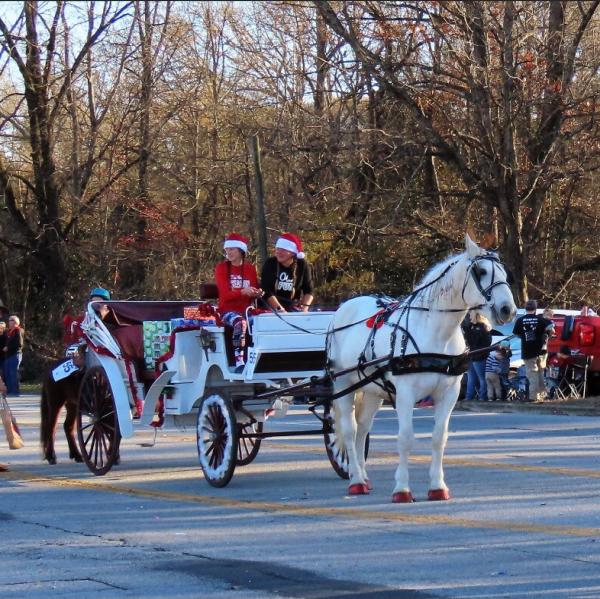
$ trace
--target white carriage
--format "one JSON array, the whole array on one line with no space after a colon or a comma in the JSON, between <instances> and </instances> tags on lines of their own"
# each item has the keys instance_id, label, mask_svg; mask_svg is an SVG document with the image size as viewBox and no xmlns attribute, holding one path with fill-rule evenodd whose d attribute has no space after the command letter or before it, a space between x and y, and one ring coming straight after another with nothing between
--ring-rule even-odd
<instances>
[{"instance_id":1,"label":"white carriage","mask_svg":"<svg viewBox=\"0 0 600 599\"><path fill-rule=\"evenodd\" d=\"M323 434L327 453L336 473L347 478L347 456L337 448L328 387L318 384L325 372L326 336L334 311L277 314L273 313L255 314L250 320L247 360L243 370L236 369L230 330L216 323L214 308L207 302L106 301L109 313L103 320L98 314L99 302L90 303L82 326L87 344L85 372L79 393L78 436L81 453L90 471L97 475L105 474L119 460L120 439L131 437L136 429L148 426L161 426L166 419L178 426L195 425L199 460L206 479L213 486L221 487L229 482L236 466L250 463L256 457L263 437L299 435L293 431L264 431L264 420L285 416L296 395L304 396L309 408L320 421L318 429L301 433Z\"/></svg>"}]
</instances>

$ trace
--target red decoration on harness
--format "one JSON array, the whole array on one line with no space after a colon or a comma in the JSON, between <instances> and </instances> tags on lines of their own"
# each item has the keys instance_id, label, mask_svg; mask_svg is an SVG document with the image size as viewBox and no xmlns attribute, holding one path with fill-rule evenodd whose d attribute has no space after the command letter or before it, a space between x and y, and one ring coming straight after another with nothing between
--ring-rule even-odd
<instances>
[{"instance_id":1,"label":"red decoration on harness","mask_svg":"<svg viewBox=\"0 0 600 599\"><path fill-rule=\"evenodd\" d=\"M369 328L375 328L379 329L383 326L384 322L383 318L379 317L387 310L381 309L366 321L366 326Z\"/></svg>"}]
</instances>

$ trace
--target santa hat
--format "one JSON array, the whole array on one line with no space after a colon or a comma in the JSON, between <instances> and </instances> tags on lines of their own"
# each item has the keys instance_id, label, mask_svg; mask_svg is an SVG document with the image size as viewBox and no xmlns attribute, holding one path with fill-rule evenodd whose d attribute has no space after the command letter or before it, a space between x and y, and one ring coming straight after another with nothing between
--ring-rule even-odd
<instances>
[{"instance_id":1,"label":"santa hat","mask_svg":"<svg viewBox=\"0 0 600 599\"><path fill-rule=\"evenodd\" d=\"M275 247L286 250L295 254L299 259L303 259L305 255L302 249L302 243L299 237L293 234L289 233L282 233L276 242Z\"/></svg>"},{"instance_id":2,"label":"santa hat","mask_svg":"<svg viewBox=\"0 0 600 599\"><path fill-rule=\"evenodd\" d=\"M226 238L224 244L224 249L231 248L237 248L246 253L248 252L248 239L241 235L234 233L230 233Z\"/></svg>"}]
</instances>

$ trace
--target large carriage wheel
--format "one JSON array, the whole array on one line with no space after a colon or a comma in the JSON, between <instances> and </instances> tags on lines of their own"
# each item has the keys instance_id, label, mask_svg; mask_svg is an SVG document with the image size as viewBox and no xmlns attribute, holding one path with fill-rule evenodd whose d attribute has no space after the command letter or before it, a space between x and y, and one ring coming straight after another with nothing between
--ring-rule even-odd
<instances>
[{"instance_id":1,"label":"large carriage wheel","mask_svg":"<svg viewBox=\"0 0 600 599\"><path fill-rule=\"evenodd\" d=\"M119 447L121 438L113 393L106 374L103 368L99 366L94 366L86 370L80 387L77 423L77 430L79 446L84 462L92 473L99 476L108 472L119 457Z\"/></svg>"},{"instance_id":2,"label":"large carriage wheel","mask_svg":"<svg viewBox=\"0 0 600 599\"><path fill-rule=\"evenodd\" d=\"M250 464L256 457L259 451L262 439L254 437L243 437L242 435L248 434L253 435L263 433L263 422L248 422L247 424L238 424L238 443L236 465L243 466Z\"/></svg>"},{"instance_id":3,"label":"large carriage wheel","mask_svg":"<svg viewBox=\"0 0 600 599\"><path fill-rule=\"evenodd\" d=\"M324 439L327 455L332 466L336 473L343 479L349 480L349 459L346 449L341 447L339 438L337 434L335 423L334 413L331 408L331 403L324 403L324 410L323 415L325 431L324 434ZM370 435L367 434L365 445L365 461L368 455L370 440Z\"/></svg>"},{"instance_id":4,"label":"large carriage wheel","mask_svg":"<svg viewBox=\"0 0 600 599\"><path fill-rule=\"evenodd\" d=\"M213 487L225 487L231 479L235 469L238 440L235 414L230 402L217 394L213 394L203 399L198 413L197 428L197 446L200 464L207 482Z\"/></svg>"}]
</instances>

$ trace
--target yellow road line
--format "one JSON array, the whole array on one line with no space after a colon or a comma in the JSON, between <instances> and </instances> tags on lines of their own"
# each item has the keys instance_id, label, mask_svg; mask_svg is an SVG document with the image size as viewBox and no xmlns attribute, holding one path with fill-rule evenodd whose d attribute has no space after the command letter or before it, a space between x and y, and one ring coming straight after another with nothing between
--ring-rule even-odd
<instances>
[{"instance_id":1,"label":"yellow road line","mask_svg":"<svg viewBox=\"0 0 600 599\"><path fill-rule=\"evenodd\" d=\"M422 515L396 511L392 512L354 508L326 507L309 507L279 502L244 500L147 489L124 486L102 482L96 479L93 481L64 478L49 478L23 472L12 471L0 474L0 478L6 478L16 481L22 481L54 487L75 488L116 493L139 497L220 507L240 510L263 511L298 516L305 516L370 521L378 520L427 525L435 525L475 529L490 529L524 533L536 533L556 536L589 537L600 537L600 528L592 527L577 527L543 524L535 524L512 521L466 519L466 518L432 514ZM410 509L410 506L396 506L392 509Z\"/></svg>"},{"instance_id":2,"label":"yellow road line","mask_svg":"<svg viewBox=\"0 0 600 599\"><path fill-rule=\"evenodd\" d=\"M444 466L451 465L465 467L472 467L527 472L532 472L561 475L566 476L590 478L600 478L600 471L587 469L516 464L508 462L503 462L483 460L474 460L463 458L444 457ZM315 447L304 446L288 444L278 444L274 447L288 451L300 451L308 453L324 453L324 449ZM388 452L379 451L369 453L369 458L389 459L392 461L397 460L397 454L393 452ZM408 460L412 462L425 463L430 463L430 456L426 455L412 455Z\"/></svg>"}]
</instances>

